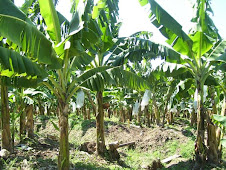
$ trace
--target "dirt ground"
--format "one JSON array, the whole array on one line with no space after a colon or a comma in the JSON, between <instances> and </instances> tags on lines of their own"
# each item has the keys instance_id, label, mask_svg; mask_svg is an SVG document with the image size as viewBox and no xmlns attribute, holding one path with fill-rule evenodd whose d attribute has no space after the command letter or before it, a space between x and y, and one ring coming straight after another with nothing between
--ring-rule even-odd
<instances>
[{"instance_id":1,"label":"dirt ground","mask_svg":"<svg viewBox=\"0 0 226 170\"><path fill-rule=\"evenodd\" d=\"M171 128L167 127L163 128L158 126L154 126L149 128L144 127L142 128L138 126L134 125L122 124L117 124L110 121L105 121L105 128L106 144L108 144L117 141L120 143L125 143L134 141L136 144L136 148L144 152L150 153L162 147L169 141L175 139L179 141L179 143L184 143L190 137L195 135L193 130L188 130L190 131L184 129L184 124L177 122L177 128L173 128L173 125ZM57 169L57 165L58 145L58 137L59 133L53 126L49 121L44 129L43 127L36 136L34 140L28 140L23 144L16 144L17 146L15 148L14 153L10 155L7 166L11 166L13 159L15 164L11 167L21 167L21 169ZM81 161L87 159L86 157L90 157L90 160L96 160L96 162L103 164L108 163L103 159L98 157L94 154L83 152L76 152L76 150L80 150L83 143L88 142L95 143L96 135L95 120L90 121L85 121L79 126L71 131L69 137L70 143L70 149L71 159L80 159ZM72 169L76 169L77 164L72 164ZM169 167L176 162L172 162L167 166ZM177 161L183 161L180 157Z\"/></svg>"},{"instance_id":2,"label":"dirt ground","mask_svg":"<svg viewBox=\"0 0 226 170\"><path fill-rule=\"evenodd\" d=\"M167 127L163 128L160 126L153 126L149 128L145 127L142 127L130 124L131 125L125 124L116 124L113 122L106 121L105 124L105 130L106 144L111 143L117 141L120 143L125 143L134 141L136 144L136 148L138 148L144 151L150 151L155 150L160 147L164 146L166 142L175 139L178 141L183 143L185 141L190 137L195 135L195 133L193 129L189 131L184 129L185 124L176 122L176 128L171 128ZM80 138L82 142L95 142L96 136L95 122L92 122L88 127L82 128L82 131L74 133L73 136L71 133L71 138ZM92 139L94 140L89 140Z\"/></svg>"}]
</instances>

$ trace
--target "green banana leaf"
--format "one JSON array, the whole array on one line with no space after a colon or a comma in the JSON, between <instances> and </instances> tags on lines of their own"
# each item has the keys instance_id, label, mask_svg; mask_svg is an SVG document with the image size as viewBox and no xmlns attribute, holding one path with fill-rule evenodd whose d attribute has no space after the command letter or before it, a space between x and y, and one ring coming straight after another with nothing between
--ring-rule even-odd
<instances>
[{"instance_id":1,"label":"green banana leaf","mask_svg":"<svg viewBox=\"0 0 226 170\"><path fill-rule=\"evenodd\" d=\"M3 84L9 87L14 87L19 88L23 87L24 88L37 88L39 84L40 83L44 80L41 78L33 77L35 78L31 77L6 77L2 76L1 78L5 81L2 81Z\"/></svg>"},{"instance_id":2,"label":"green banana leaf","mask_svg":"<svg viewBox=\"0 0 226 170\"><path fill-rule=\"evenodd\" d=\"M111 50L112 54L110 58L107 60L112 60L113 64L115 65L119 65L123 63L126 58L132 62L134 62L141 61L143 58L148 59L154 59L160 56L163 59L169 62L174 63L180 64L184 64L187 62L182 58L181 58L179 53L175 52L174 50L170 48L153 42L147 39L142 38L138 37L132 37L135 35L133 35L129 37L119 38L115 45Z\"/></svg>"},{"instance_id":3,"label":"green banana leaf","mask_svg":"<svg viewBox=\"0 0 226 170\"><path fill-rule=\"evenodd\" d=\"M222 125L225 129L226 125L226 116L218 115L214 114L212 117L212 118L214 121L216 123Z\"/></svg>"},{"instance_id":4,"label":"green banana leaf","mask_svg":"<svg viewBox=\"0 0 226 170\"><path fill-rule=\"evenodd\" d=\"M1 70L1 75L3 75L2 73L3 71L8 70L9 70L8 74L4 74L4 76L10 77L13 75L18 74L18 76L22 76L23 73L26 76L36 76L40 78L43 78L47 76L47 74L44 69L43 69L37 64L33 62L29 59L12 50L6 48L0 47L0 61L3 67L2 71Z\"/></svg>"},{"instance_id":5,"label":"green banana leaf","mask_svg":"<svg viewBox=\"0 0 226 170\"><path fill-rule=\"evenodd\" d=\"M148 83L142 78L133 73L124 70L120 67L104 66L100 67L99 67L91 69L85 72L85 73L78 77L78 81L81 81L80 85L90 89L90 90L95 91L100 91L104 90L105 86L117 85L125 87L129 87L135 89L139 89L144 90L148 88Z\"/></svg>"},{"instance_id":6,"label":"green banana leaf","mask_svg":"<svg viewBox=\"0 0 226 170\"><path fill-rule=\"evenodd\" d=\"M38 31L36 27L18 18L6 15L0 14L0 35L8 39L19 46L23 52L25 52L27 56L33 60L37 60L40 63L48 64L52 69L61 67L61 65L57 58L54 50L53 50L51 42L39 31Z\"/></svg>"},{"instance_id":7,"label":"green banana leaf","mask_svg":"<svg viewBox=\"0 0 226 170\"><path fill-rule=\"evenodd\" d=\"M86 53L82 53L82 55L76 56L73 60L72 69L75 70L73 69L78 69L84 71L85 71L86 68L84 68L94 60L94 57L91 56Z\"/></svg>"},{"instance_id":8,"label":"green banana leaf","mask_svg":"<svg viewBox=\"0 0 226 170\"><path fill-rule=\"evenodd\" d=\"M24 21L27 21L31 23L24 13L14 5L14 3L10 0L1 0L0 3L0 14L9 15L9 16L13 16L20 19Z\"/></svg>"},{"instance_id":9,"label":"green banana leaf","mask_svg":"<svg viewBox=\"0 0 226 170\"><path fill-rule=\"evenodd\" d=\"M168 39L167 42L169 44L178 52L184 55L189 56L191 57L192 45L193 42L192 41L189 37L183 30L181 25L163 9L155 0L139 0L140 4L143 6L149 3L150 3L151 7L150 9L151 11L149 15L149 17L153 24L154 25L157 27L162 34L163 35Z\"/></svg>"},{"instance_id":10,"label":"green banana leaf","mask_svg":"<svg viewBox=\"0 0 226 170\"><path fill-rule=\"evenodd\" d=\"M51 40L55 42L57 44L61 42L61 33L59 19L56 12L55 7L52 0L39 0L40 10L41 14L44 19L47 26L47 31L50 36Z\"/></svg>"}]
</instances>

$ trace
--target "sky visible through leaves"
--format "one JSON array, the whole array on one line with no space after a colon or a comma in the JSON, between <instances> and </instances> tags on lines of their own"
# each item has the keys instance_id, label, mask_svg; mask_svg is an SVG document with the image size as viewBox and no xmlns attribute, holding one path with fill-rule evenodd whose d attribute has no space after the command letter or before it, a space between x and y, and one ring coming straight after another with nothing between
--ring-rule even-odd
<instances>
[{"instance_id":1,"label":"sky visible through leaves","mask_svg":"<svg viewBox=\"0 0 226 170\"><path fill-rule=\"evenodd\" d=\"M136 32L141 31L148 31L153 32L153 36L152 40L159 43L166 45L165 39L158 31L150 22L146 13L147 9L143 9L139 4L138 0L120 0L119 7L120 19L123 23L120 32L119 36L128 36ZM192 0L156 0L159 4L183 26L184 31L188 33L189 29L192 27L192 23L190 21L192 17L193 13L192 6ZM225 11L226 4L226 0L212 0L212 6L214 13L213 20L217 27L222 38L226 39L226 30L225 32L226 24L226 9ZM70 9L71 5L71 0L60 0L57 6L57 10L63 14L66 18L71 19ZM15 0L16 6L21 6L24 0Z\"/></svg>"}]
</instances>

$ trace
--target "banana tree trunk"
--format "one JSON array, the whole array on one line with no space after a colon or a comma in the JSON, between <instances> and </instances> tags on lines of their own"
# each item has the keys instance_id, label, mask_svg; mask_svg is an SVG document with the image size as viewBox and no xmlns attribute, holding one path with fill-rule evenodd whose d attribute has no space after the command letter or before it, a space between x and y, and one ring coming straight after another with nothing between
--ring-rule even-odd
<instances>
[{"instance_id":1,"label":"banana tree trunk","mask_svg":"<svg viewBox=\"0 0 226 170\"><path fill-rule=\"evenodd\" d=\"M141 107L139 107L137 118L138 123L141 127L141 116L142 114Z\"/></svg>"},{"instance_id":2,"label":"banana tree trunk","mask_svg":"<svg viewBox=\"0 0 226 170\"><path fill-rule=\"evenodd\" d=\"M122 105L120 113L120 121L124 123L125 123L125 110Z\"/></svg>"},{"instance_id":3,"label":"banana tree trunk","mask_svg":"<svg viewBox=\"0 0 226 170\"><path fill-rule=\"evenodd\" d=\"M0 130L2 130L2 118L0 121ZM2 117L2 113L0 111L0 119Z\"/></svg>"},{"instance_id":4,"label":"banana tree trunk","mask_svg":"<svg viewBox=\"0 0 226 170\"><path fill-rule=\"evenodd\" d=\"M28 137L30 138L34 138L34 126L33 111L33 105L28 105L26 109L27 119L26 128L27 126Z\"/></svg>"},{"instance_id":5,"label":"banana tree trunk","mask_svg":"<svg viewBox=\"0 0 226 170\"><path fill-rule=\"evenodd\" d=\"M47 106L47 115L50 116L51 114L51 105L49 106Z\"/></svg>"},{"instance_id":6,"label":"banana tree trunk","mask_svg":"<svg viewBox=\"0 0 226 170\"><path fill-rule=\"evenodd\" d=\"M98 91L96 96L97 100L98 110L96 117L96 124L97 140L97 153L98 155L102 155L103 156L106 151L106 148L104 134L104 115L103 104L103 100L102 91Z\"/></svg>"},{"instance_id":7,"label":"banana tree trunk","mask_svg":"<svg viewBox=\"0 0 226 170\"><path fill-rule=\"evenodd\" d=\"M108 116L109 120L110 119L112 114L112 112L110 108L107 110Z\"/></svg>"},{"instance_id":8,"label":"banana tree trunk","mask_svg":"<svg viewBox=\"0 0 226 170\"><path fill-rule=\"evenodd\" d=\"M151 110L151 123L154 123L155 121L155 115L154 110L153 101L152 103L151 107L152 105Z\"/></svg>"},{"instance_id":9,"label":"banana tree trunk","mask_svg":"<svg viewBox=\"0 0 226 170\"><path fill-rule=\"evenodd\" d=\"M96 106L93 101L92 98L91 94L88 92L87 91L89 101L91 104L93 108L93 113L95 117L96 115Z\"/></svg>"},{"instance_id":10,"label":"banana tree trunk","mask_svg":"<svg viewBox=\"0 0 226 170\"><path fill-rule=\"evenodd\" d=\"M217 109L216 105L215 100L214 87L210 87L209 89L211 90L209 90L211 94L211 98L212 108L213 114L219 114L217 113Z\"/></svg>"},{"instance_id":11,"label":"banana tree trunk","mask_svg":"<svg viewBox=\"0 0 226 170\"><path fill-rule=\"evenodd\" d=\"M190 121L192 122L190 122L191 126L195 126L193 125L197 123L197 115L194 109L193 109L191 113Z\"/></svg>"},{"instance_id":12,"label":"banana tree trunk","mask_svg":"<svg viewBox=\"0 0 226 170\"><path fill-rule=\"evenodd\" d=\"M224 133L219 127L217 128L216 137L218 149L218 154L219 152L218 159L221 160L222 158L222 145L220 141L221 140L221 136L224 136ZM221 115L224 116L226 115L226 94L224 94L224 97L221 111Z\"/></svg>"},{"instance_id":13,"label":"banana tree trunk","mask_svg":"<svg viewBox=\"0 0 226 170\"><path fill-rule=\"evenodd\" d=\"M219 127L215 126L212 122L210 118L211 115L208 116L207 133L207 146L208 150L207 157L209 162L212 162L216 164L219 163L222 154L220 153L222 152L221 147L220 141L221 131ZM211 99L213 101L211 101L213 109L213 114L218 114L215 100L214 88L212 87L210 87Z\"/></svg>"},{"instance_id":14,"label":"banana tree trunk","mask_svg":"<svg viewBox=\"0 0 226 170\"><path fill-rule=\"evenodd\" d=\"M165 118L168 111L168 108L167 107L170 100L170 98L173 92L172 90L172 86L171 88L170 86L167 92L167 96L166 94L167 97L165 103L163 115L162 125L164 128L165 122Z\"/></svg>"},{"instance_id":15,"label":"banana tree trunk","mask_svg":"<svg viewBox=\"0 0 226 170\"><path fill-rule=\"evenodd\" d=\"M146 120L146 124L149 128L150 126L150 116L149 109L149 105L148 105L146 106L145 107L145 111L144 109Z\"/></svg>"},{"instance_id":16,"label":"banana tree trunk","mask_svg":"<svg viewBox=\"0 0 226 170\"><path fill-rule=\"evenodd\" d=\"M60 149L58 159L58 169L61 170L69 170L69 148L68 131L68 108L69 110L68 104L65 103L65 102L58 100L60 101L59 106L59 119L60 137Z\"/></svg>"},{"instance_id":17,"label":"banana tree trunk","mask_svg":"<svg viewBox=\"0 0 226 170\"><path fill-rule=\"evenodd\" d=\"M20 142L23 142L23 140L26 134L26 114L25 110L23 106L21 106L20 109Z\"/></svg>"},{"instance_id":18,"label":"banana tree trunk","mask_svg":"<svg viewBox=\"0 0 226 170\"><path fill-rule=\"evenodd\" d=\"M41 100L40 96L38 96L38 100L39 112L40 115L44 115L44 108L41 102Z\"/></svg>"},{"instance_id":19,"label":"banana tree trunk","mask_svg":"<svg viewBox=\"0 0 226 170\"><path fill-rule=\"evenodd\" d=\"M2 149L5 149L9 151L10 153L12 150L12 144L10 128L10 117L8 101L8 89L6 85L1 84L1 104L2 120Z\"/></svg>"},{"instance_id":20,"label":"banana tree trunk","mask_svg":"<svg viewBox=\"0 0 226 170\"><path fill-rule=\"evenodd\" d=\"M197 82L198 95L197 104L197 136L195 144L195 157L196 161L199 165L203 165L206 161L207 151L206 146L204 141L205 127L205 114L203 104L203 87L201 86L201 82Z\"/></svg>"},{"instance_id":21,"label":"banana tree trunk","mask_svg":"<svg viewBox=\"0 0 226 170\"><path fill-rule=\"evenodd\" d=\"M169 112L169 123L170 125L173 124L174 120L173 112Z\"/></svg>"},{"instance_id":22,"label":"banana tree trunk","mask_svg":"<svg viewBox=\"0 0 226 170\"><path fill-rule=\"evenodd\" d=\"M80 115L80 109L78 108L76 108L76 115L80 116L78 115Z\"/></svg>"},{"instance_id":23,"label":"banana tree trunk","mask_svg":"<svg viewBox=\"0 0 226 170\"><path fill-rule=\"evenodd\" d=\"M91 118L90 113L90 109L87 109L87 117L89 121Z\"/></svg>"},{"instance_id":24,"label":"banana tree trunk","mask_svg":"<svg viewBox=\"0 0 226 170\"><path fill-rule=\"evenodd\" d=\"M132 108L130 107L127 109L127 113L129 121L132 121Z\"/></svg>"},{"instance_id":25,"label":"banana tree trunk","mask_svg":"<svg viewBox=\"0 0 226 170\"><path fill-rule=\"evenodd\" d=\"M87 120L87 114L86 110L85 101L84 104L82 108L82 112L84 120Z\"/></svg>"},{"instance_id":26,"label":"banana tree trunk","mask_svg":"<svg viewBox=\"0 0 226 170\"><path fill-rule=\"evenodd\" d=\"M165 105L163 115L162 124L163 128L165 124L165 118L168 110L167 107L168 102L166 102Z\"/></svg>"},{"instance_id":27,"label":"banana tree trunk","mask_svg":"<svg viewBox=\"0 0 226 170\"><path fill-rule=\"evenodd\" d=\"M155 98L153 98L154 111L155 115L156 124L159 125L160 121L160 115L157 104ZM154 97L154 96L153 95L153 97Z\"/></svg>"},{"instance_id":28,"label":"banana tree trunk","mask_svg":"<svg viewBox=\"0 0 226 170\"><path fill-rule=\"evenodd\" d=\"M208 162L211 162L216 164L219 163L218 154L219 153L218 150L218 146L216 138L217 137L216 135L216 131L217 129L215 125L214 125L210 120L207 125L207 141L208 151L207 155L208 159Z\"/></svg>"}]
</instances>

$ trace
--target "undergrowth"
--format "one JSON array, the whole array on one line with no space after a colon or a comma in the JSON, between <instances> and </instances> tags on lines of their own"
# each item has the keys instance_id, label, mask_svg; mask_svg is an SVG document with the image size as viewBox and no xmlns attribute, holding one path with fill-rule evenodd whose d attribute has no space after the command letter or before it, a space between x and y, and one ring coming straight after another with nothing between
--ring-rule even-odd
<instances>
[{"instance_id":1,"label":"undergrowth","mask_svg":"<svg viewBox=\"0 0 226 170\"><path fill-rule=\"evenodd\" d=\"M189 169L193 165L195 136L195 128L189 126L187 121L182 120L184 119L177 120L182 124L166 125L165 129L170 129L176 134L180 134L183 140L176 138L171 138L160 145L155 147L151 146L147 147L145 152L139 145L139 139L136 144L138 146L133 149L128 149L127 147L119 148L118 150L121 157L119 161L112 160L107 157L105 158L101 158L94 154L89 154L85 152L78 150L81 144L87 141L96 141L95 117L93 117L89 120L83 120L82 116L78 116L75 114L71 114L69 118L69 128L70 156L71 168L74 169L106 170L107 169L142 169L146 168L151 165L152 161L158 159L163 160L177 154L181 156L180 157L168 163L165 163L163 169ZM14 169L17 167L23 167L25 162L30 169L38 169L41 165L51 167L52 164L53 169L57 167L57 155L50 157L42 157L23 160L22 159L12 158L1 162L3 166L7 169ZM39 138L45 138L48 133L54 136L59 136L59 131L57 130L58 120L56 117L51 117L50 119L46 119L46 117L39 117L40 121L45 123L45 127L41 127L36 134ZM119 119L115 117L109 118L105 118L105 126L106 132L114 126L118 126L118 133L123 132L123 127L129 128L128 122L124 123L119 123ZM110 141L114 141L114 137L109 133L106 137L106 144ZM226 161L226 148L223 148L223 152L222 159ZM157 126L152 126L152 128L146 130L153 130L159 128L161 128ZM24 152L24 157L29 157L29 154ZM218 166L213 168L218 169Z\"/></svg>"}]
</instances>

